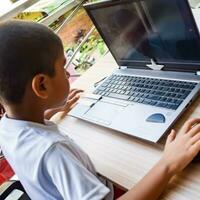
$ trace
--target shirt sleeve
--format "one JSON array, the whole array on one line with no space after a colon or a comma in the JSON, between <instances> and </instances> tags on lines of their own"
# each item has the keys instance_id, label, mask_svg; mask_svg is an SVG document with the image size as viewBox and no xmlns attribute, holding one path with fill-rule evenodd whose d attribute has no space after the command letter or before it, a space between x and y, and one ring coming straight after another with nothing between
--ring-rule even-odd
<instances>
[{"instance_id":1,"label":"shirt sleeve","mask_svg":"<svg viewBox=\"0 0 200 200\"><path fill-rule=\"evenodd\" d=\"M109 189L92 173L73 155L67 145L62 143L56 143L46 152L44 160L46 168L47 168L47 172L50 178L63 198L65 200L102 200L109 193Z\"/></svg>"}]
</instances>

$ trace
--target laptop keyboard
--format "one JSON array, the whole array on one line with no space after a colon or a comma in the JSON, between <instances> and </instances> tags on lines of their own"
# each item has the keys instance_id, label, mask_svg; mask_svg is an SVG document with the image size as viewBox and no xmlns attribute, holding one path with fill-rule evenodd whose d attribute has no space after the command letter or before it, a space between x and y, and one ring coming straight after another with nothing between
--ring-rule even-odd
<instances>
[{"instance_id":1,"label":"laptop keyboard","mask_svg":"<svg viewBox=\"0 0 200 200\"><path fill-rule=\"evenodd\" d=\"M197 84L198 83L170 80L151 78L131 76L113 75L108 79L99 87L94 91L94 94L102 95L102 96L115 98L125 100L127 101L140 103L169 109L176 110L179 106L190 93Z\"/></svg>"}]
</instances>

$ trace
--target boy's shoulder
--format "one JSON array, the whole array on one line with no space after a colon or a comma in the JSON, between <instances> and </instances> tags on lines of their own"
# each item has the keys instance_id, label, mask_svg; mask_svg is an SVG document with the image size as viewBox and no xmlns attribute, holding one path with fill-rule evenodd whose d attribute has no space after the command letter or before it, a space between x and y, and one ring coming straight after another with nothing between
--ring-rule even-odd
<instances>
[{"instance_id":1,"label":"boy's shoulder","mask_svg":"<svg viewBox=\"0 0 200 200\"><path fill-rule=\"evenodd\" d=\"M0 122L1 136L1 143L8 143L8 139L12 144L10 145L14 146L19 144L23 144L23 146L27 146L32 147L36 146L38 148L47 149L52 145L56 143L58 143L68 139L67 137L62 134L61 133L58 129L57 125L50 121L45 121L46 123L45 125L29 121L10 119L5 116L4 116Z\"/></svg>"}]
</instances>

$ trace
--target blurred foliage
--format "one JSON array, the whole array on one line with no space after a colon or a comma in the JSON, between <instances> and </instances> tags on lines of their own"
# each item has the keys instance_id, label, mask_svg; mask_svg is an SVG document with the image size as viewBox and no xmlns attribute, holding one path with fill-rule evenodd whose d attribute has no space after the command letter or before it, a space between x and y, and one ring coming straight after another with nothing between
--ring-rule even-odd
<instances>
[{"instance_id":1,"label":"blurred foliage","mask_svg":"<svg viewBox=\"0 0 200 200\"><path fill-rule=\"evenodd\" d=\"M90 3L104 1L102 0L89 0L86 2Z\"/></svg>"},{"instance_id":2,"label":"blurred foliage","mask_svg":"<svg viewBox=\"0 0 200 200\"><path fill-rule=\"evenodd\" d=\"M42 19L47 16L49 16L44 12L21 12L23 13L19 13L15 18L16 19L23 20L34 21L36 22Z\"/></svg>"},{"instance_id":3,"label":"blurred foliage","mask_svg":"<svg viewBox=\"0 0 200 200\"><path fill-rule=\"evenodd\" d=\"M69 0L41 0L21 13L20 13L14 18L22 20L36 21L37 22L42 19L49 15L57 9L64 4L67 4Z\"/></svg>"},{"instance_id":4,"label":"blurred foliage","mask_svg":"<svg viewBox=\"0 0 200 200\"><path fill-rule=\"evenodd\" d=\"M97 48L98 49L100 54L103 55L105 52L105 46L103 40L101 38L97 38L95 35L91 35L88 39L86 43L85 41L85 45L84 43L80 50L80 53L87 53Z\"/></svg>"},{"instance_id":5,"label":"blurred foliage","mask_svg":"<svg viewBox=\"0 0 200 200\"><path fill-rule=\"evenodd\" d=\"M49 14L57 9L61 6L69 1L70 0L43 0L44 3L43 4L42 2L40 6L45 13Z\"/></svg>"},{"instance_id":6,"label":"blurred foliage","mask_svg":"<svg viewBox=\"0 0 200 200\"><path fill-rule=\"evenodd\" d=\"M107 50L107 48L103 40L99 35L93 34L88 39L82 46L76 56L73 63L75 65L75 69L80 73L82 73L91 67L95 62L97 57L102 56L104 55Z\"/></svg>"}]
</instances>

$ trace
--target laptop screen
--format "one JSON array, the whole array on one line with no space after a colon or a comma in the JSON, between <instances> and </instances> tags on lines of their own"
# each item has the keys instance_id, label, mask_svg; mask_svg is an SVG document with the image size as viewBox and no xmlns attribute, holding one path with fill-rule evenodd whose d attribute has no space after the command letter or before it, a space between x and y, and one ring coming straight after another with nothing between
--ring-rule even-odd
<instances>
[{"instance_id":1,"label":"laptop screen","mask_svg":"<svg viewBox=\"0 0 200 200\"><path fill-rule=\"evenodd\" d=\"M150 59L154 59L158 63L166 65L165 69L176 70L182 70L191 71L200 69L200 40L199 33L197 28L187 0L128 0L118 1L105 1L100 3L85 5L86 10L115 58L119 65L130 66L136 66L135 63L139 67L145 68L144 63L150 63Z\"/></svg>"}]
</instances>

